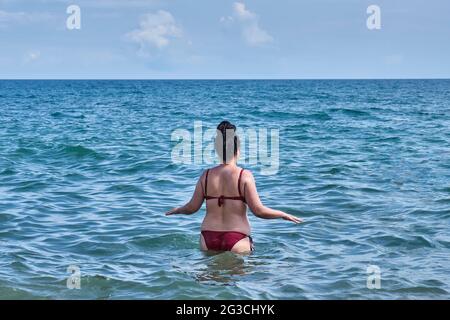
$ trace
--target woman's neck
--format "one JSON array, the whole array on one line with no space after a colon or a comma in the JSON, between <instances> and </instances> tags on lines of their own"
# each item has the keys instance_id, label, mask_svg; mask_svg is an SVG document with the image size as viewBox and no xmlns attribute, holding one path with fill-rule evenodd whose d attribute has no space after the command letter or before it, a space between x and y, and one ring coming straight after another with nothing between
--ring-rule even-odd
<instances>
[{"instance_id":1,"label":"woman's neck","mask_svg":"<svg viewBox=\"0 0 450 320\"><path fill-rule=\"evenodd\" d=\"M236 166L237 164L235 159L231 160L231 161L227 163L223 163L223 162L219 165L224 166Z\"/></svg>"}]
</instances>

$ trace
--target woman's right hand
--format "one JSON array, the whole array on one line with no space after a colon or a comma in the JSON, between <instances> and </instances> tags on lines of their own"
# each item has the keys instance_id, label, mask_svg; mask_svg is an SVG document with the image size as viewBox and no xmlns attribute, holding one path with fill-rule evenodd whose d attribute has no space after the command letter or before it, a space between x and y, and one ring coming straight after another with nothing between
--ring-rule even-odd
<instances>
[{"instance_id":1,"label":"woman's right hand","mask_svg":"<svg viewBox=\"0 0 450 320\"><path fill-rule=\"evenodd\" d=\"M177 207L175 208L174 208L166 212L165 215L167 216L175 214L178 214L179 212L179 208Z\"/></svg>"},{"instance_id":2,"label":"woman's right hand","mask_svg":"<svg viewBox=\"0 0 450 320\"><path fill-rule=\"evenodd\" d=\"M289 214L285 213L282 218L282 219L296 223L296 224L304 222L303 221L302 219Z\"/></svg>"}]
</instances>

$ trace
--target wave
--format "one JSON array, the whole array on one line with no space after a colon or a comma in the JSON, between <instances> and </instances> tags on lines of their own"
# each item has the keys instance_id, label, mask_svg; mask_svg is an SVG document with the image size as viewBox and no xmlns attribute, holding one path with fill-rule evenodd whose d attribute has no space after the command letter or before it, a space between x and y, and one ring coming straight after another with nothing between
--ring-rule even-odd
<instances>
[{"instance_id":1,"label":"wave","mask_svg":"<svg viewBox=\"0 0 450 320\"><path fill-rule=\"evenodd\" d=\"M142 194L146 192L140 187L135 185L129 184L116 184L109 187L104 191L109 192L116 192L122 194L127 193L131 193Z\"/></svg>"},{"instance_id":2,"label":"wave","mask_svg":"<svg viewBox=\"0 0 450 320\"><path fill-rule=\"evenodd\" d=\"M442 288L429 286L414 286L412 287L407 287L391 290L391 292L413 294L424 294L431 295L429 294L443 295L447 295L449 292Z\"/></svg>"},{"instance_id":3,"label":"wave","mask_svg":"<svg viewBox=\"0 0 450 320\"><path fill-rule=\"evenodd\" d=\"M62 155L77 158L93 158L99 160L105 159L105 157L101 154L97 152L93 149L79 145L64 145L59 148L58 153Z\"/></svg>"},{"instance_id":4,"label":"wave","mask_svg":"<svg viewBox=\"0 0 450 320\"><path fill-rule=\"evenodd\" d=\"M16 184L13 188L9 189L10 192L34 192L42 190L50 186L49 185L49 184L45 182L38 180L33 180L31 181L24 181Z\"/></svg>"},{"instance_id":5,"label":"wave","mask_svg":"<svg viewBox=\"0 0 450 320\"><path fill-rule=\"evenodd\" d=\"M305 118L307 118L313 120L328 121L334 119L326 112L316 112L318 113L314 113L306 115Z\"/></svg>"},{"instance_id":6,"label":"wave","mask_svg":"<svg viewBox=\"0 0 450 320\"><path fill-rule=\"evenodd\" d=\"M137 246L144 249L154 249L158 248L175 249L198 249L198 237L195 237L195 241L192 237L182 234L170 234L172 235L150 236L142 236L136 237L130 240L129 243Z\"/></svg>"},{"instance_id":7,"label":"wave","mask_svg":"<svg viewBox=\"0 0 450 320\"><path fill-rule=\"evenodd\" d=\"M365 117L369 118L373 116L372 115L369 111L365 111L356 109L344 108L333 108L329 109L330 112L339 113L340 113L347 116L354 117Z\"/></svg>"},{"instance_id":8,"label":"wave","mask_svg":"<svg viewBox=\"0 0 450 320\"><path fill-rule=\"evenodd\" d=\"M391 235L385 235L381 236L374 236L369 238L368 241L375 244L381 245L384 247L396 248L400 248L409 250L423 248L435 248L435 244L424 236L420 235L414 236L403 237Z\"/></svg>"},{"instance_id":9,"label":"wave","mask_svg":"<svg viewBox=\"0 0 450 320\"><path fill-rule=\"evenodd\" d=\"M17 173L18 172L10 168L7 168L3 169L1 172L0 170L0 175L4 175L6 176L13 175Z\"/></svg>"}]
</instances>

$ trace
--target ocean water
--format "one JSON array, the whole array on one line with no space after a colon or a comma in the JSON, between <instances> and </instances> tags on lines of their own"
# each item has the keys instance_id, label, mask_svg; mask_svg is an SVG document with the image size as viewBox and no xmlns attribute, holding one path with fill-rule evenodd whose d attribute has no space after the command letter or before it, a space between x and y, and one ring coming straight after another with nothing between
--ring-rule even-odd
<instances>
[{"instance_id":1,"label":"ocean water","mask_svg":"<svg viewBox=\"0 0 450 320\"><path fill-rule=\"evenodd\" d=\"M206 81L0 81L0 299L434 299L450 299L450 80ZM205 208L190 216L164 216L165 211L190 199L197 178L207 166L203 163L175 164L170 155L176 143L170 139L175 129L183 128L193 132L194 122L200 120L205 128L213 128L225 118L244 128L279 128L279 169L275 175L261 175L260 164L246 167L254 172L261 198L265 204L305 218L305 224L295 225L282 220L262 220L249 213L256 249L249 257L227 253L209 255L198 250L198 235ZM379 289L368 289L369 265L379 266L381 280ZM80 289L68 289L67 284L71 264L80 270Z\"/></svg>"}]
</instances>

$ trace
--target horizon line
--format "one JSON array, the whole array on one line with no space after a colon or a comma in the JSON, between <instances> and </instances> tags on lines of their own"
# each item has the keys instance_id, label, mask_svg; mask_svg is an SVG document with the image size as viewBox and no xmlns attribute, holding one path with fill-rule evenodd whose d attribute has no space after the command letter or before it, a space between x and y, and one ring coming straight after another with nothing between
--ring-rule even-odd
<instances>
[{"instance_id":1,"label":"horizon line","mask_svg":"<svg viewBox=\"0 0 450 320\"><path fill-rule=\"evenodd\" d=\"M296 81L301 80L308 81L319 80L317 81L326 80L450 80L450 77L422 78L416 77L418 78L0 78L0 81L31 81L35 80L42 81L200 81L204 80L209 81L235 81L244 80L242 81L251 80L292 80Z\"/></svg>"}]
</instances>

